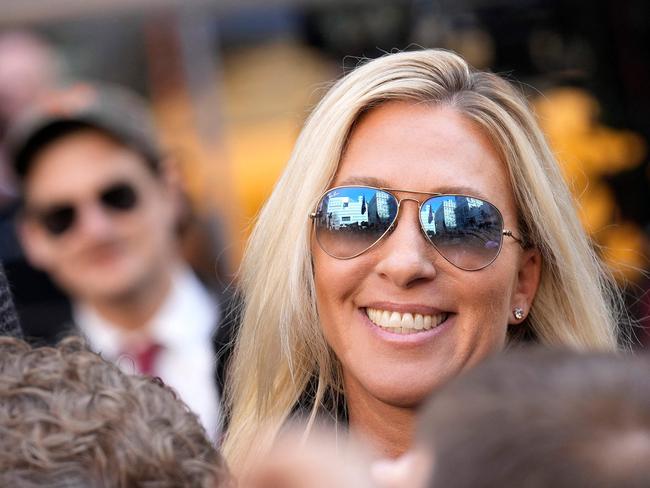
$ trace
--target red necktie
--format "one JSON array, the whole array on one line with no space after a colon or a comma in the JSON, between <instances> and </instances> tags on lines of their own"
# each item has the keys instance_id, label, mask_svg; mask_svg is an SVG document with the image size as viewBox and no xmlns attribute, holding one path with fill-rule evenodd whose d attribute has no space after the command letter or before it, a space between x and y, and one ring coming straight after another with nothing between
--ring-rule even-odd
<instances>
[{"instance_id":1,"label":"red necktie","mask_svg":"<svg viewBox=\"0 0 650 488\"><path fill-rule=\"evenodd\" d=\"M132 354L136 366L139 372L144 375L154 376L156 361L161 350L163 349L162 346L156 343L149 343L149 344L138 350Z\"/></svg>"}]
</instances>

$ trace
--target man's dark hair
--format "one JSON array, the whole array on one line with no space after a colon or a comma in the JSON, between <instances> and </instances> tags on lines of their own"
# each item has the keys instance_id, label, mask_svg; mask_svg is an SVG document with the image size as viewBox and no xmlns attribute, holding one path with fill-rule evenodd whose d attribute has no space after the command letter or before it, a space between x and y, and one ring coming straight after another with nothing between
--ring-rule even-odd
<instances>
[{"instance_id":1,"label":"man's dark hair","mask_svg":"<svg viewBox=\"0 0 650 488\"><path fill-rule=\"evenodd\" d=\"M95 124L81 120L59 120L46 125L32 135L26 143L14 155L14 168L17 177L23 182L32 168L34 160L40 152L53 143L70 135L84 131L92 131L100 133L140 155L154 175L159 175L161 170L159 157L145 152L135 144Z\"/></svg>"},{"instance_id":2,"label":"man's dark hair","mask_svg":"<svg viewBox=\"0 0 650 488\"><path fill-rule=\"evenodd\" d=\"M455 380L434 394L420 417L419 444L428 447L433 456L433 473L429 486L437 488L500 488L504 487L603 488L638 488L650 486L650 358L644 355L632 356L597 353L580 354L564 351L524 349L493 358Z\"/></svg>"},{"instance_id":3,"label":"man's dark hair","mask_svg":"<svg viewBox=\"0 0 650 488\"><path fill-rule=\"evenodd\" d=\"M123 373L118 368L87 349L81 340L73 337L65 339L56 348L46 347L32 348L20 339L0 337L0 461L0 486L31 487L123 487L144 486L167 487L189 486L196 487L227 487L234 486L223 458L209 440L198 419L172 391L158 380Z\"/></svg>"}]
</instances>

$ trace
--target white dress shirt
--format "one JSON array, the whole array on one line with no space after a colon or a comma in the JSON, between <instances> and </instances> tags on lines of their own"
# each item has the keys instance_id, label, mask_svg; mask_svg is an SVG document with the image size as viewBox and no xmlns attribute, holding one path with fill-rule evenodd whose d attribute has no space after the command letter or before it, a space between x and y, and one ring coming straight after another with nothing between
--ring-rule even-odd
<instances>
[{"instance_id":1,"label":"white dress shirt","mask_svg":"<svg viewBox=\"0 0 650 488\"><path fill-rule=\"evenodd\" d=\"M188 268L184 267L174 273L171 290L160 308L150 322L136 332L126 331L113 325L86 304L75 304L73 312L75 323L93 350L108 360L115 362L123 370L128 373L138 372L134 361L122 353L139 342L148 341L162 346L154 365L154 374L175 390L183 401L196 413L213 440L219 439L220 405L215 379L215 358L212 341L219 314L216 303L194 274Z\"/></svg>"}]
</instances>

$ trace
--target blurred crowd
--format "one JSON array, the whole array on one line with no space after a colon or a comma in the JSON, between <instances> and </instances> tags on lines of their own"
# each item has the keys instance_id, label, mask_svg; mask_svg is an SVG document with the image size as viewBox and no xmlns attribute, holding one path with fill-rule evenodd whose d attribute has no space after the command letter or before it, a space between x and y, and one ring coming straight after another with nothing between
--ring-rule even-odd
<instances>
[{"instance_id":1,"label":"blurred crowd","mask_svg":"<svg viewBox=\"0 0 650 488\"><path fill-rule=\"evenodd\" d=\"M242 309L237 270L252 220L273 187L308 108L320 95L316 86L340 75L336 65L347 55L380 54L354 51L365 45L354 36L356 24L368 43L382 30L367 11L342 7L328 11L314 7L300 20L312 45L307 48L283 39L268 51L252 47L253 33L225 62L204 41L214 40L204 28L189 36L187 25L162 16L144 26L150 83L144 88L136 82L78 75L64 51L41 29L0 29L0 453L0 486L235 486L256 488L343 487L501 487L505 486L640 487L649 485L650 405L649 360L643 352L635 356L522 346L490 359L435 391L418 411L413 447L394 460L380 456L365 440L332 428L326 418L307 435L287 421L267 454L241 479L219 450L230 420L224 412L227 370ZM582 222L599 254L626 293L625 342L642 351L650 342L650 249L647 189L650 184L646 133L609 116L602 100L579 83L545 81L542 95L522 86L576 198ZM496 67L498 44L487 36L496 22L481 30L473 23L438 24L435 36L426 27L436 13L426 9L427 17L411 26L416 40L458 50L479 68ZM532 64L551 67L564 48L555 32L540 31L531 42ZM268 21L263 30L284 30L293 16L276 12L235 16L223 28L227 37L247 16ZM384 7L384 14L397 20L387 43L412 39L397 28L412 18L405 9ZM564 45L580 69L590 70L578 41ZM269 98L244 100L260 87L249 85L260 76ZM223 61L233 68L222 93L217 88ZM217 106L230 118L229 128L213 112ZM177 53L201 46L192 58ZM295 70L279 74L270 70L275 65ZM277 117L277 103L285 106L283 117Z\"/></svg>"}]
</instances>

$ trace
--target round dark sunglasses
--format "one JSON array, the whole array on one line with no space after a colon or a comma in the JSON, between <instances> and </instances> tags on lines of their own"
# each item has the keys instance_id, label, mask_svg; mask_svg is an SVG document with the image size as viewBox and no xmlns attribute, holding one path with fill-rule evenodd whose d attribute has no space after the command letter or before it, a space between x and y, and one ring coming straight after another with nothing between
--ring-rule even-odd
<instances>
[{"instance_id":1,"label":"round dark sunglasses","mask_svg":"<svg viewBox=\"0 0 650 488\"><path fill-rule=\"evenodd\" d=\"M55 204L42 208L28 208L26 212L28 216L33 218L47 231L53 236L57 237L62 235L72 229L77 219L78 211L77 204L68 202ZM115 212L126 212L130 211L136 207L138 200L138 196L135 189L131 184L124 182L120 182L108 186L99 192L97 196L97 200L105 210Z\"/></svg>"},{"instance_id":2,"label":"round dark sunglasses","mask_svg":"<svg viewBox=\"0 0 650 488\"><path fill-rule=\"evenodd\" d=\"M482 199L466 195L435 193L364 186L343 186L330 189L322 195L314 212L309 215L313 221L316 240L324 252L337 259L351 259L362 254L375 246L396 227L401 202L408 200L417 202L420 227L426 238L440 254L453 265L463 270L476 271L489 266L497 257L501 250L504 236L512 238L523 247L524 243L509 230L504 229L502 215L496 206ZM399 198L392 192L426 195L430 197L422 201L411 198Z\"/></svg>"}]
</instances>

